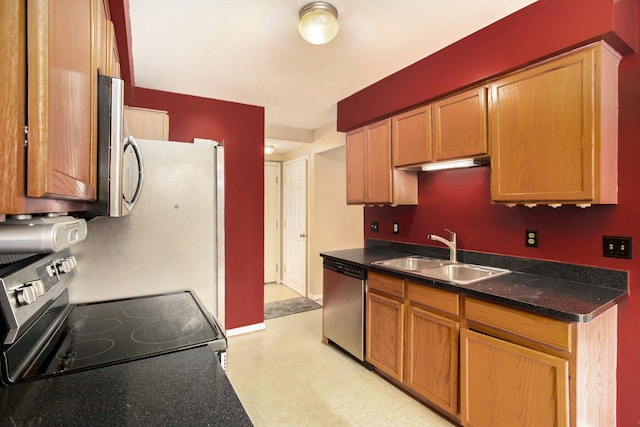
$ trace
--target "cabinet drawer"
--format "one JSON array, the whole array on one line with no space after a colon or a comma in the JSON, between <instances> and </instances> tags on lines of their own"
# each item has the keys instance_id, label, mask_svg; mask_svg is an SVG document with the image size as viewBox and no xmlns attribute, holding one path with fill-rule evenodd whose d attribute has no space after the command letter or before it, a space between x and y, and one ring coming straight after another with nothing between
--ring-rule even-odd
<instances>
[{"instance_id":1,"label":"cabinet drawer","mask_svg":"<svg viewBox=\"0 0 640 427\"><path fill-rule=\"evenodd\" d=\"M459 295L455 293L449 292L410 282L408 285L408 298L411 303L415 303L441 311L455 316L459 316Z\"/></svg>"},{"instance_id":2,"label":"cabinet drawer","mask_svg":"<svg viewBox=\"0 0 640 427\"><path fill-rule=\"evenodd\" d=\"M401 279L387 276L371 272L369 272L367 281L369 289L378 291L398 298L403 299L405 294L404 291L404 281Z\"/></svg>"},{"instance_id":3,"label":"cabinet drawer","mask_svg":"<svg viewBox=\"0 0 640 427\"><path fill-rule=\"evenodd\" d=\"M468 322L475 322L516 335L565 351L571 351L571 324L542 316L473 299L465 299L465 316Z\"/></svg>"}]
</instances>

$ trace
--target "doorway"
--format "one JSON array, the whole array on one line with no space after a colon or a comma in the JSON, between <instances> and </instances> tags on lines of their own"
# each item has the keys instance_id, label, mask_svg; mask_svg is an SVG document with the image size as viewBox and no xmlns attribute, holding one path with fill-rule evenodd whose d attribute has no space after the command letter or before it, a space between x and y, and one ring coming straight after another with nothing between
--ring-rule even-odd
<instances>
[{"instance_id":1,"label":"doorway","mask_svg":"<svg viewBox=\"0 0 640 427\"><path fill-rule=\"evenodd\" d=\"M280 282L280 234L281 202L280 187L281 165L279 162L265 162L264 173L264 183L265 188L264 193L264 284Z\"/></svg>"},{"instance_id":2,"label":"doorway","mask_svg":"<svg viewBox=\"0 0 640 427\"><path fill-rule=\"evenodd\" d=\"M307 192L307 179L308 157L304 157L284 163L283 182L283 283L301 295L307 298Z\"/></svg>"}]
</instances>

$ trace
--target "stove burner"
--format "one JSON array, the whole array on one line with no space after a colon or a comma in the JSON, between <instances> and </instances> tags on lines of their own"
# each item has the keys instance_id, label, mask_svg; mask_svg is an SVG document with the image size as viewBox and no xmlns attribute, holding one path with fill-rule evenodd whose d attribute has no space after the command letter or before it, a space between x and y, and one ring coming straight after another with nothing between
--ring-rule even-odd
<instances>
[{"instance_id":1,"label":"stove burner","mask_svg":"<svg viewBox=\"0 0 640 427\"><path fill-rule=\"evenodd\" d=\"M82 307L82 311L80 312L80 316L84 318L88 318L95 319L93 318L111 317L122 310L122 307L119 305L106 304L108 305L96 305L92 306ZM79 306L76 310L80 309Z\"/></svg>"},{"instance_id":2,"label":"stove burner","mask_svg":"<svg viewBox=\"0 0 640 427\"><path fill-rule=\"evenodd\" d=\"M172 342L192 336L202 329L204 323L200 319L193 317L174 317L155 321L139 327L132 332L131 337L134 341L143 344L160 344Z\"/></svg>"},{"instance_id":3,"label":"stove burner","mask_svg":"<svg viewBox=\"0 0 640 427\"><path fill-rule=\"evenodd\" d=\"M122 325L121 321L117 319L100 319L92 321L88 321L81 323L75 324L70 331L71 335L82 336L87 336L96 335L108 332L118 328Z\"/></svg>"},{"instance_id":4,"label":"stove burner","mask_svg":"<svg viewBox=\"0 0 640 427\"><path fill-rule=\"evenodd\" d=\"M111 349L114 345L114 341L110 339L101 338L92 339L73 343L61 350L56 354L56 358L62 361L75 360L81 360L95 357Z\"/></svg>"},{"instance_id":5,"label":"stove burner","mask_svg":"<svg viewBox=\"0 0 640 427\"><path fill-rule=\"evenodd\" d=\"M179 315L189 311L190 307L180 301L166 300L144 300L125 308L124 313L127 316L133 318L147 318L173 316Z\"/></svg>"}]
</instances>

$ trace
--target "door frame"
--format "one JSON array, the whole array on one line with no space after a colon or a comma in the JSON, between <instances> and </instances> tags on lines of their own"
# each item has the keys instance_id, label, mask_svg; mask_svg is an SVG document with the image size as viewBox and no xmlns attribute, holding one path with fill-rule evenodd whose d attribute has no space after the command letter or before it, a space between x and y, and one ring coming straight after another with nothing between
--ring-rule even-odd
<instances>
[{"instance_id":1,"label":"door frame","mask_svg":"<svg viewBox=\"0 0 640 427\"><path fill-rule=\"evenodd\" d=\"M282 283L282 237L283 239L282 230L282 162L270 161L265 161L265 167L275 167L276 169L277 179L275 200L277 224L276 225L276 283ZM265 179L265 190L267 184ZM266 190L265 192L265 201L266 199ZM265 237L266 235L266 227L265 229ZM269 283L265 279L265 283ZM266 255L265 257L265 263L266 261Z\"/></svg>"}]
</instances>

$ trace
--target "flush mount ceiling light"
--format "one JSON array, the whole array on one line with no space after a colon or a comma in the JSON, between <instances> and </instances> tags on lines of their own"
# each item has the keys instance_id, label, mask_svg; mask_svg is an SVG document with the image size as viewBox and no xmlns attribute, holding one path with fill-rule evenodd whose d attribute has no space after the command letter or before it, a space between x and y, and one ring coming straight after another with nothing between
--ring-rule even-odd
<instances>
[{"instance_id":1,"label":"flush mount ceiling light","mask_svg":"<svg viewBox=\"0 0 640 427\"><path fill-rule=\"evenodd\" d=\"M275 151L275 149L273 145L266 145L265 144L264 149L265 154L269 155L274 153Z\"/></svg>"},{"instance_id":2,"label":"flush mount ceiling light","mask_svg":"<svg viewBox=\"0 0 640 427\"><path fill-rule=\"evenodd\" d=\"M319 45L327 43L335 37L339 30L338 15L337 9L330 3L323 1L314 1L303 6L299 13L300 21L298 27L301 36L308 42L312 44Z\"/></svg>"}]
</instances>

